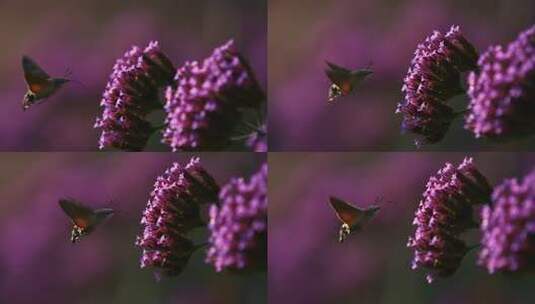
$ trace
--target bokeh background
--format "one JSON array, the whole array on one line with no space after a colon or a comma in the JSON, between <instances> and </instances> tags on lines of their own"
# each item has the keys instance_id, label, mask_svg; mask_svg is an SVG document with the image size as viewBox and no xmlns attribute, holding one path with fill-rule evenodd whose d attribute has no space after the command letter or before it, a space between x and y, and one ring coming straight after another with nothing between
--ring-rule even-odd
<instances>
[{"instance_id":1,"label":"bokeh background","mask_svg":"<svg viewBox=\"0 0 535 304\"><path fill-rule=\"evenodd\" d=\"M29 303L229 303L267 303L267 274L234 275L215 272L211 265L204 263L205 253L203 249L194 253L184 272L177 277L163 279L158 283L150 269L139 269L140 249L134 246L136 236L141 232L140 219L156 177L164 172L175 161L185 164L192 155L200 156L202 164L214 177L221 186L232 177L242 176L247 177L256 172L265 159L265 155L250 153L205 153L195 154L141 153L4 153L0 159L0 257L0 303L24 304ZM116 214L74 245L70 243L71 223L57 203L60 197L73 197L92 207L110 207L116 209ZM206 241L207 233L201 229L194 236L196 243Z\"/></svg>"},{"instance_id":2,"label":"bokeh background","mask_svg":"<svg viewBox=\"0 0 535 304\"><path fill-rule=\"evenodd\" d=\"M406 248L407 239L414 231L412 220L428 178L448 161L457 164L468 154L462 153L410 153L404 152L386 153L272 153L269 158L269 274L269 303L351 303L374 304L422 303L445 304L452 303L465 304L517 304L534 303L533 276L488 275L485 269L476 265L476 251L470 252L464 259L459 270L452 277L436 280L431 286L426 283L424 272L417 272L410 269L412 251ZM474 159L476 165L492 184L497 184L507 177L519 177L527 173L535 167L535 154L503 153L488 152L484 153L469 153ZM373 204L376 199L382 197L382 211L359 233L351 235L343 244L338 243L338 231L340 224L327 200L332 195L345 199L361 207ZM466 235L469 244L478 244L479 234L475 231Z\"/></svg>"},{"instance_id":3,"label":"bokeh background","mask_svg":"<svg viewBox=\"0 0 535 304\"><path fill-rule=\"evenodd\" d=\"M30 0L26 1L2 0L0 4L0 40L2 44L0 51L0 151L95 151L98 145L99 130L93 129L94 120L100 113L99 102L115 60L133 45L146 46L150 40L158 40L163 50L178 67L188 60L201 60L210 54L214 48L233 38L238 48L250 62L262 86L266 89L266 55L267 5L265 0L199 0L109 1L105 0L85 1L52 0L46 1ZM26 88L21 67L21 58L23 54L31 56L52 76L63 76L67 68L73 71L72 78L84 84L70 83L44 103L23 112L21 104ZM146 150L171 150L159 142L159 136L155 135L150 140Z\"/></svg>"},{"instance_id":4,"label":"bokeh background","mask_svg":"<svg viewBox=\"0 0 535 304\"><path fill-rule=\"evenodd\" d=\"M268 53L269 57L269 130L270 150L277 151L292 150L296 151L399 150L415 150L411 136L400 134L401 115L394 115L396 104L402 99L401 86L416 46L435 30L447 31L451 25L460 25L462 31L481 53L491 44L504 44L516 38L518 33L535 23L535 2L531 0L351 0L310 0L298 1L270 0L269 5ZM326 104L329 82L324 74L325 60L351 68L367 67L370 62L375 73L361 86L356 95L342 99L332 106ZM498 150L535 149L535 142L532 138L517 142L498 143L475 139L472 134L463 129L463 120L455 120L442 143L422 148L426 150ZM455 108L461 108L468 101L464 96L451 101Z\"/></svg>"}]
</instances>

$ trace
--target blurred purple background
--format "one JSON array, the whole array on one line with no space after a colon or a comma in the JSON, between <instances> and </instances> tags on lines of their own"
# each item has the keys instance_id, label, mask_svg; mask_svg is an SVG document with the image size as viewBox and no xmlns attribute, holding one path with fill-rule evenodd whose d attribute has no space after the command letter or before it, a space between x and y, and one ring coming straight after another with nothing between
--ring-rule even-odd
<instances>
[{"instance_id":1,"label":"blurred purple background","mask_svg":"<svg viewBox=\"0 0 535 304\"><path fill-rule=\"evenodd\" d=\"M97 149L99 132L92 128L96 118L100 113L99 102L115 60L134 44L144 47L152 40L158 40L163 50L178 67L186 60L201 60L210 54L214 49L233 37L239 49L251 63L261 84L266 88L266 54L267 6L266 1L229 0L221 1L214 0L184 1L158 0L146 2L138 1L69 1L65 0L45 1L25 1L5 0L0 2L0 40L2 44L0 62L0 151L92 151ZM52 76L63 76L67 68L73 71L73 78L85 84L70 83L44 103L33 107L24 113L20 107L26 88L20 61L23 54L31 56ZM152 136L146 150L171 150L159 142L159 136Z\"/></svg>"},{"instance_id":2,"label":"blurred purple background","mask_svg":"<svg viewBox=\"0 0 535 304\"><path fill-rule=\"evenodd\" d=\"M406 247L407 239L414 231L411 221L428 178L448 161L458 163L468 154L462 153L274 153L269 156L269 275L269 303L396 303L450 303L469 304L534 303L533 276L488 275L485 269L475 265L476 252L472 251L465 257L458 272L449 278L438 280L432 285L426 284L425 273L410 270L412 252ZM535 165L535 154L503 153L470 153L480 171L495 185L507 177L520 176L529 172ZM382 210L360 233L353 234L342 244L337 242L340 223L328 203L329 195L334 195L363 207L373 204L378 197L383 197ZM467 234L468 244L478 243L478 233Z\"/></svg>"},{"instance_id":3,"label":"blurred purple background","mask_svg":"<svg viewBox=\"0 0 535 304\"><path fill-rule=\"evenodd\" d=\"M363 150L415 150L411 136L400 135L401 116L393 114L397 103L402 99L401 86L416 46L435 30L447 31L451 25L459 24L464 35L482 52L492 44L503 44L513 40L519 32L535 23L535 2L531 0L476 0L472 1L456 0L384 0L370 1L336 0L294 1L272 0L269 4L269 124L270 149L275 151L288 150L305 151L309 150L328 151ZM324 74L325 60L354 69L366 67L370 62L375 73L363 83L356 95L341 99L333 106L327 105L328 79ZM423 148L430 150L494 150L535 149L533 138L522 141L503 143L495 143L476 139L462 127L463 123L461 119L455 121L442 143ZM466 101L464 96L452 101L453 107L460 108Z\"/></svg>"},{"instance_id":4,"label":"blurred purple background","mask_svg":"<svg viewBox=\"0 0 535 304\"><path fill-rule=\"evenodd\" d=\"M134 246L135 237L141 230L140 219L156 177L164 172L174 161L187 162L192 154L132 153L4 153L0 159L0 166L3 172L0 178L0 297L0 303L218 303L265 303L267 299L267 282L265 274L242 275L217 274L211 266L204 263L205 254L202 250L195 253L181 276L156 282L152 271L139 269L140 249ZM117 211L113 218L102 224L91 234L74 245L69 242L71 225L69 220L57 204L60 197L73 197L92 207L112 207ZM248 176L256 171L265 160L265 155L250 153L200 153L201 162L221 185L234 176ZM198 244L207 235L199 230L194 236Z\"/></svg>"}]
</instances>

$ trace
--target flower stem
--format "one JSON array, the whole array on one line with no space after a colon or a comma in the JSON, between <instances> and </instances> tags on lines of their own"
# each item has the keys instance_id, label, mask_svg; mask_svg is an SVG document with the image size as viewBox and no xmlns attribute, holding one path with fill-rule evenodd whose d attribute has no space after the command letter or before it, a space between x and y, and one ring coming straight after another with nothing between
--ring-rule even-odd
<instances>
[{"instance_id":1,"label":"flower stem","mask_svg":"<svg viewBox=\"0 0 535 304\"><path fill-rule=\"evenodd\" d=\"M481 247L481 244L475 244L467 247L467 252L469 252L473 250L473 249L477 249L477 248Z\"/></svg>"},{"instance_id":2,"label":"flower stem","mask_svg":"<svg viewBox=\"0 0 535 304\"><path fill-rule=\"evenodd\" d=\"M204 242L199 244L198 244L194 246L193 251L195 251L204 247L208 246L209 244L209 242Z\"/></svg>"},{"instance_id":3,"label":"flower stem","mask_svg":"<svg viewBox=\"0 0 535 304\"><path fill-rule=\"evenodd\" d=\"M469 110L464 110L462 111L457 112L453 115L457 116L461 116L469 112Z\"/></svg>"},{"instance_id":4,"label":"flower stem","mask_svg":"<svg viewBox=\"0 0 535 304\"><path fill-rule=\"evenodd\" d=\"M151 133L152 133L163 130L166 126L165 124L157 126L156 126L152 128Z\"/></svg>"}]
</instances>

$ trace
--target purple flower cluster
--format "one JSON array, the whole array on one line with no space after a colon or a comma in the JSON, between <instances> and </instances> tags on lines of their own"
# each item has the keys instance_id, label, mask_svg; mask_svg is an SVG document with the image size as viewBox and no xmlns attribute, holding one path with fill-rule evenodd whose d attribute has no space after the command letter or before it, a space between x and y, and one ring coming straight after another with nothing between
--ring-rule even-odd
<instances>
[{"instance_id":1,"label":"purple flower cluster","mask_svg":"<svg viewBox=\"0 0 535 304\"><path fill-rule=\"evenodd\" d=\"M184 167L176 163L157 179L146 208L141 219L141 223L144 227L142 235L137 238L136 245L143 249L141 264L142 269L150 266L160 268L165 275L177 275L181 273L194 250L198 247L187 237L187 233L193 229L204 225L200 213L200 206L217 200L219 188L214 179L203 169L198 158L192 158L188 164Z\"/></svg>"},{"instance_id":2,"label":"purple flower cluster","mask_svg":"<svg viewBox=\"0 0 535 304\"><path fill-rule=\"evenodd\" d=\"M154 130L150 123L144 117L153 110L164 107L159 100L159 90L172 82L175 68L171 62L160 50L158 42L152 42L144 49L135 46L125 53L123 57L117 60L114 66L100 104L103 109L102 117L97 118L94 127L102 130L99 142L99 149L114 147L123 150L130 150L137 151L143 149L149 137Z\"/></svg>"},{"instance_id":3,"label":"purple flower cluster","mask_svg":"<svg viewBox=\"0 0 535 304\"><path fill-rule=\"evenodd\" d=\"M413 221L416 230L413 236L409 238L407 246L414 249L414 258L412 264L412 269L427 268L430 272L427 276L427 280L430 284L436 277L445 277L454 273L457 269L468 248L459 235L467 230L478 226L473 219L473 205L488 202L492 190L486 179L475 167L471 158L466 158L457 168L448 162L437 174L429 179Z\"/></svg>"},{"instance_id":4,"label":"purple flower cluster","mask_svg":"<svg viewBox=\"0 0 535 304\"><path fill-rule=\"evenodd\" d=\"M225 270L237 271L247 269L265 269L267 260L267 166L266 163L248 182L241 178L233 179L221 189L219 196L219 205L213 204L210 209L210 221L209 226L211 233L209 247L206 261L212 264L218 272Z\"/></svg>"},{"instance_id":5,"label":"purple flower cluster","mask_svg":"<svg viewBox=\"0 0 535 304\"><path fill-rule=\"evenodd\" d=\"M246 142L247 146L251 148L253 152L267 152L267 129L265 123L252 133L250 135Z\"/></svg>"},{"instance_id":6,"label":"purple flower cluster","mask_svg":"<svg viewBox=\"0 0 535 304\"><path fill-rule=\"evenodd\" d=\"M463 92L460 81L460 73L470 70L475 68L478 56L477 51L464 37L457 26L452 26L446 36L437 30L417 47L402 88L405 95L404 100L398 104L396 113L403 114L402 129L422 136L425 143L434 143L439 141L443 138L456 115L451 107L445 104L448 99Z\"/></svg>"},{"instance_id":7,"label":"purple flower cluster","mask_svg":"<svg viewBox=\"0 0 535 304\"><path fill-rule=\"evenodd\" d=\"M169 86L166 92L166 106L167 116L166 120L167 128L164 132L162 141L172 147L173 151L182 150L219 149L228 144L231 134L241 117L240 108L249 107L255 108L260 106L263 99L263 93L247 63L234 48L234 44L231 40L222 46L215 49L210 57L206 58L203 62L186 62L177 72L175 78L177 87Z\"/></svg>"},{"instance_id":8,"label":"purple flower cluster","mask_svg":"<svg viewBox=\"0 0 535 304\"><path fill-rule=\"evenodd\" d=\"M517 39L506 47L498 46L491 46L478 60L479 70L470 73L468 80L469 88L468 92L471 99L466 120L465 128L472 131L476 137L508 137L535 133L535 130L535 79L535 24L519 35Z\"/></svg>"},{"instance_id":9,"label":"purple flower cluster","mask_svg":"<svg viewBox=\"0 0 535 304\"><path fill-rule=\"evenodd\" d=\"M497 272L512 272L528 270L532 271L535 260L535 170L521 181L514 179L508 179L494 189L492 196L492 205L484 207L481 211L482 220L481 229L483 234L482 241L482 248L479 254L479 264L484 266L491 274Z\"/></svg>"}]
</instances>

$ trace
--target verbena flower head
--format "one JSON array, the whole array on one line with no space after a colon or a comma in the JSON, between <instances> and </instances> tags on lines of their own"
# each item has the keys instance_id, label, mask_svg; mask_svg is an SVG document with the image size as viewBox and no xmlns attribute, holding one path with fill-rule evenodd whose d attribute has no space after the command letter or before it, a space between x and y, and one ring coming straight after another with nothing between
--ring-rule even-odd
<instances>
[{"instance_id":1,"label":"verbena flower head","mask_svg":"<svg viewBox=\"0 0 535 304\"><path fill-rule=\"evenodd\" d=\"M439 141L443 138L455 116L451 107L445 104L448 99L463 92L460 80L460 73L475 68L478 55L475 49L464 37L457 26L452 26L446 36L437 30L417 47L402 88L405 95L404 100L398 104L396 112L403 115L402 129L422 136L425 143L434 143Z\"/></svg>"},{"instance_id":2,"label":"verbena flower head","mask_svg":"<svg viewBox=\"0 0 535 304\"><path fill-rule=\"evenodd\" d=\"M255 152L267 152L267 129L265 124L261 126L258 129L251 133L246 143L248 147L249 147Z\"/></svg>"},{"instance_id":3,"label":"verbena flower head","mask_svg":"<svg viewBox=\"0 0 535 304\"><path fill-rule=\"evenodd\" d=\"M242 270L265 269L267 261L267 167L265 163L259 171L247 181L242 178L233 179L221 189L219 197L219 205L213 204L210 209L210 220L209 227L211 232L209 249L208 249L206 261L214 266L217 272L225 270L237 271Z\"/></svg>"},{"instance_id":4,"label":"verbena flower head","mask_svg":"<svg viewBox=\"0 0 535 304\"><path fill-rule=\"evenodd\" d=\"M506 47L498 46L491 46L478 60L479 70L470 73L468 80L469 86L468 92L471 99L466 120L465 128L470 130L478 137L499 137L503 138L534 134L535 131L535 84L535 24L520 34L517 39Z\"/></svg>"},{"instance_id":5,"label":"verbena flower head","mask_svg":"<svg viewBox=\"0 0 535 304\"><path fill-rule=\"evenodd\" d=\"M533 171L521 181L514 179L508 179L494 189L492 196L492 204L485 207L481 210L482 248L479 254L479 264L487 268L490 273L503 272L534 271L535 261L535 171Z\"/></svg>"},{"instance_id":6,"label":"verbena flower head","mask_svg":"<svg viewBox=\"0 0 535 304\"><path fill-rule=\"evenodd\" d=\"M437 277L445 277L454 273L459 266L462 259L468 250L464 241L460 239L460 234L469 229L477 227L473 219L473 205L488 202L490 196L491 188L485 178L475 167L471 158L465 158L461 164L456 167L448 163L428 180L426 188L415 215L413 223L416 228L414 235L410 237L407 246L414 249L414 257L412 263L412 269L425 268L429 270L427 277L429 284Z\"/></svg>"},{"instance_id":7,"label":"verbena flower head","mask_svg":"<svg viewBox=\"0 0 535 304\"><path fill-rule=\"evenodd\" d=\"M200 206L214 201L217 197L219 188L212 177L203 169L198 158L192 158L185 167L175 162L162 176L157 178L152 192L141 220L144 229L142 235L138 236L136 243L143 251L141 262L142 269L150 266L159 268L165 275L178 275L183 269L195 247L187 237L187 233L197 227L204 225L200 213Z\"/></svg>"},{"instance_id":8,"label":"verbena flower head","mask_svg":"<svg viewBox=\"0 0 535 304\"><path fill-rule=\"evenodd\" d=\"M144 49L134 46L116 61L105 90L100 104L103 109L102 116L97 119L94 127L102 130L99 142L99 149L115 147L124 150L142 150L153 130L151 124L144 117L153 110L164 107L159 99L160 89L172 82L174 74L174 68L171 62L160 50L157 42L152 42Z\"/></svg>"},{"instance_id":9,"label":"verbena flower head","mask_svg":"<svg viewBox=\"0 0 535 304\"><path fill-rule=\"evenodd\" d=\"M207 58L202 62L186 62L177 72L175 78L178 87L168 87L166 94L166 106L167 116L166 120L167 128L163 135L163 142L171 146L174 151L181 150L220 149L229 143L230 135L241 118L240 108L247 107L259 107L263 99L263 94L251 70L246 62L235 49L233 41L231 40L222 46L215 49L211 56Z\"/></svg>"},{"instance_id":10,"label":"verbena flower head","mask_svg":"<svg viewBox=\"0 0 535 304\"><path fill-rule=\"evenodd\" d=\"M138 241L137 245L144 248L140 263L141 268L152 267L156 267L159 269L155 272L159 277L161 273L167 276L176 276L183 272L192 254L197 248L192 241L188 238L179 234L171 236L169 235L162 235L159 239L149 238L145 238Z\"/></svg>"}]
</instances>

